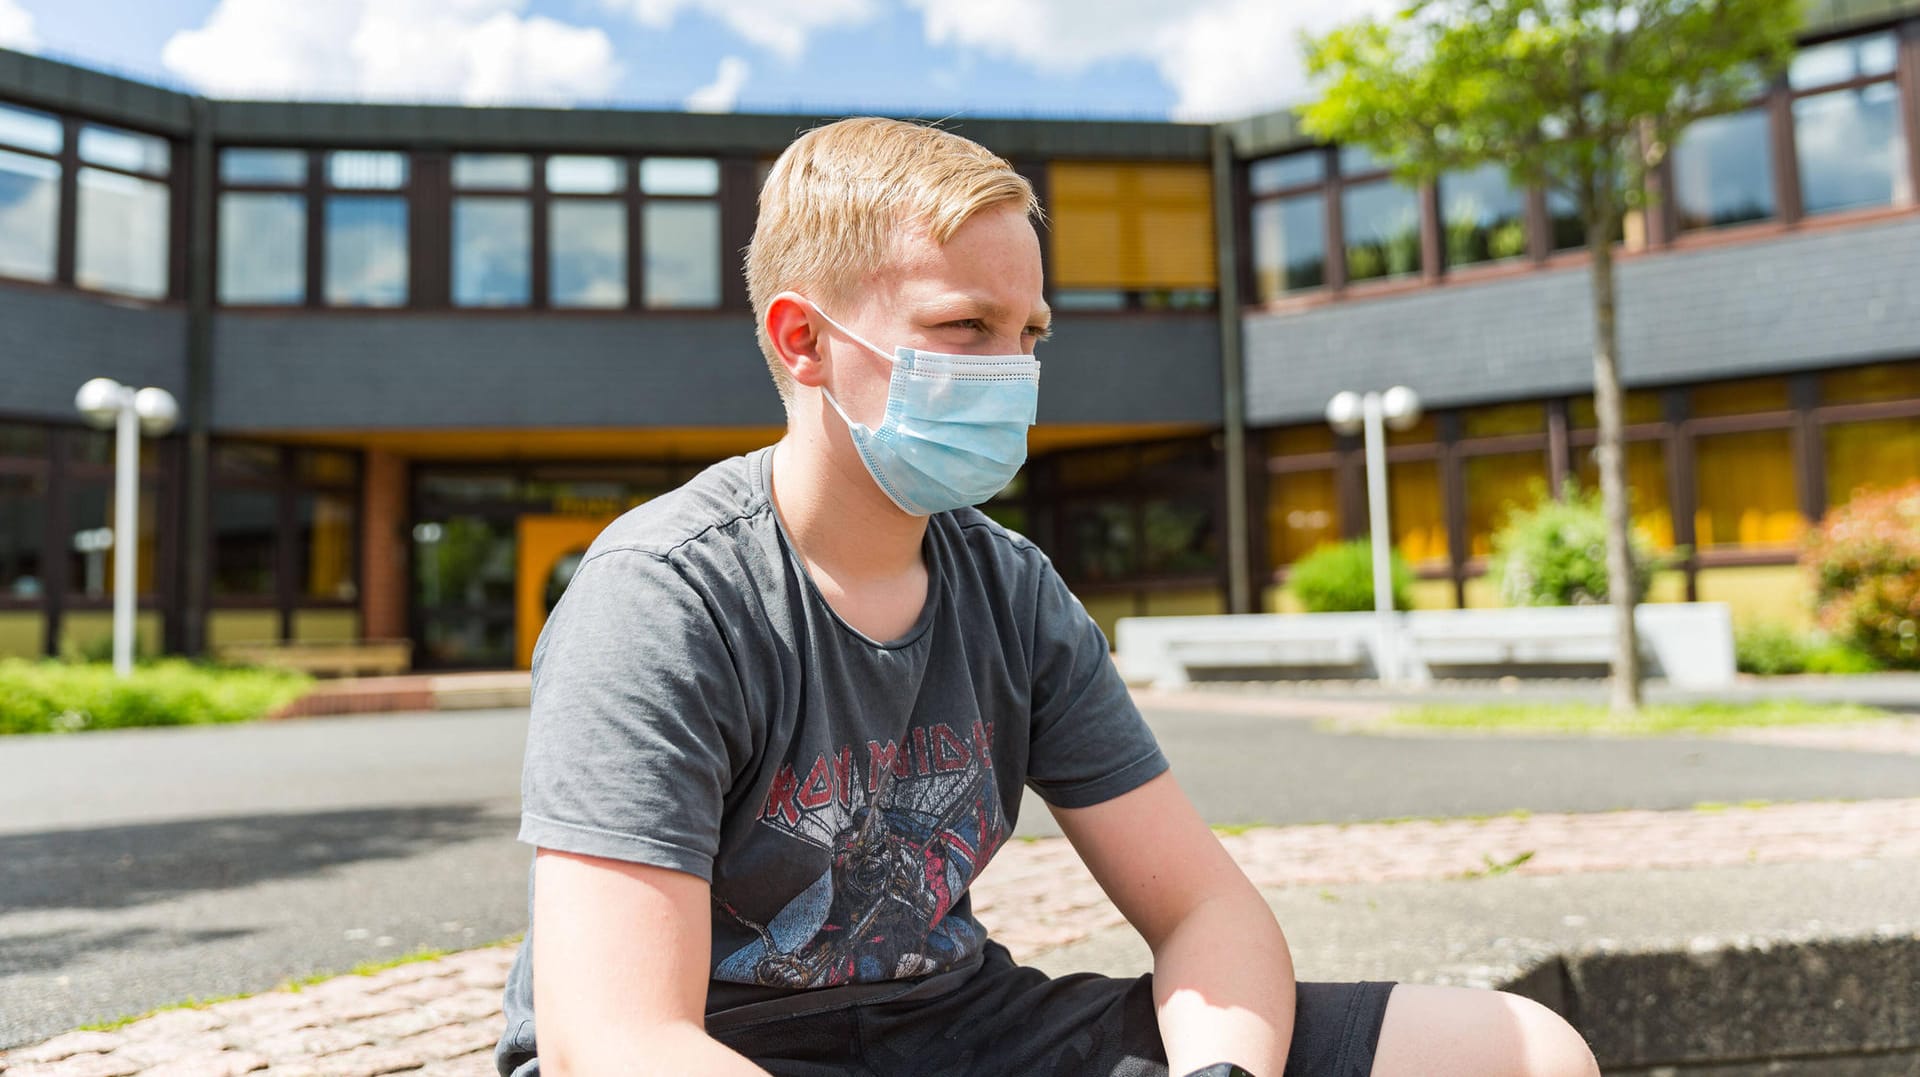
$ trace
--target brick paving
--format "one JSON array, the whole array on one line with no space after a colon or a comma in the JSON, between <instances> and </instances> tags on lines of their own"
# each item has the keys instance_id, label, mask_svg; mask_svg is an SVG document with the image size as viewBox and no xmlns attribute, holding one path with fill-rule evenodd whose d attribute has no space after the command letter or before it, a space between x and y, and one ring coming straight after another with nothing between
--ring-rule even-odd
<instances>
[{"instance_id":1,"label":"brick paving","mask_svg":"<svg viewBox=\"0 0 1920 1077\"><path fill-rule=\"evenodd\" d=\"M256 1073L276 1077L366 1077L397 1072L419 1077L494 1077L492 1050L502 1030L501 993L517 944L502 944L362 975L345 975L297 990L280 990L196 1008L164 1011L110 1032L74 1031L0 1056L3 1077L215 1077ZM1920 799L1838 803L1798 803L1695 811L1514 815L1494 818L1257 828L1222 835L1222 842L1261 888L1456 878L1495 869L1530 875L1878 858L1920 858ZM997 938L1022 960L1122 922L1063 838L1009 842L974 886L976 912Z\"/></svg>"}]
</instances>

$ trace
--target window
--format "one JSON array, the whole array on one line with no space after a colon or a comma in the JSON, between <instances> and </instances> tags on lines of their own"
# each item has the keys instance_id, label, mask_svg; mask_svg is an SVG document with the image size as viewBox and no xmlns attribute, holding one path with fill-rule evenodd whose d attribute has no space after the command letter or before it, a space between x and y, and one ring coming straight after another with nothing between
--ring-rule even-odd
<instances>
[{"instance_id":1,"label":"window","mask_svg":"<svg viewBox=\"0 0 1920 1077\"><path fill-rule=\"evenodd\" d=\"M52 281L56 272L58 241L58 212L61 168L57 161L0 149L0 275L38 281Z\"/></svg>"},{"instance_id":2,"label":"window","mask_svg":"<svg viewBox=\"0 0 1920 1077\"><path fill-rule=\"evenodd\" d=\"M1676 208L1682 230L1719 226L1770 218L1776 214L1768 115L1764 109L1752 109L1698 120L1683 132L1672 154Z\"/></svg>"},{"instance_id":3,"label":"window","mask_svg":"<svg viewBox=\"0 0 1920 1077\"><path fill-rule=\"evenodd\" d=\"M61 120L53 115L0 104L0 145L46 156L57 156L64 147L64 134Z\"/></svg>"},{"instance_id":4,"label":"window","mask_svg":"<svg viewBox=\"0 0 1920 1077\"><path fill-rule=\"evenodd\" d=\"M1444 564L1450 556L1440 468L1438 459L1392 462L1388 468L1389 527L1395 548L1412 566Z\"/></svg>"},{"instance_id":5,"label":"window","mask_svg":"<svg viewBox=\"0 0 1920 1077\"><path fill-rule=\"evenodd\" d=\"M1256 196L1278 193L1289 189L1321 184L1326 177L1326 164L1325 151L1311 150L1255 161L1249 168L1249 190Z\"/></svg>"},{"instance_id":6,"label":"window","mask_svg":"<svg viewBox=\"0 0 1920 1077\"><path fill-rule=\"evenodd\" d=\"M329 305L401 306L406 303L408 291L407 205L404 199L389 197L329 197L326 209L326 258L325 299Z\"/></svg>"},{"instance_id":7,"label":"window","mask_svg":"<svg viewBox=\"0 0 1920 1077\"><path fill-rule=\"evenodd\" d=\"M1493 553L1492 539L1514 509L1532 506L1545 491L1547 479L1547 459L1543 451L1468 456L1461 462L1461 484L1464 491L1468 557L1483 557Z\"/></svg>"},{"instance_id":8,"label":"window","mask_svg":"<svg viewBox=\"0 0 1920 1077\"><path fill-rule=\"evenodd\" d=\"M57 159L65 143L61 121L52 115L0 105L0 275L36 281L53 281L57 267L61 167Z\"/></svg>"},{"instance_id":9,"label":"window","mask_svg":"<svg viewBox=\"0 0 1920 1077\"><path fill-rule=\"evenodd\" d=\"M1887 489L1913 481L1920 456L1920 416L1863 422L1831 424L1823 429L1826 473L1826 500L1829 508L1843 505L1862 488Z\"/></svg>"},{"instance_id":10,"label":"window","mask_svg":"<svg viewBox=\"0 0 1920 1077\"><path fill-rule=\"evenodd\" d=\"M78 155L83 165L77 175L78 216L76 241L75 282L81 286L147 299L164 298L169 289L170 192L165 181L170 165L170 145L158 137L88 124L79 131Z\"/></svg>"},{"instance_id":11,"label":"window","mask_svg":"<svg viewBox=\"0 0 1920 1077\"><path fill-rule=\"evenodd\" d=\"M1913 199L1904 128L1895 73L1898 45L1894 32L1821 44L1800 52L1789 71L1796 152L1803 211L1810 215L1855 207L1911 203Z\"/></svg>"},{"instance_id":12,"label":"window","mask_svg":"<svg viewBox=\"0 0 1920 1077\"><path fill-rule=\"evenodd\" d=\"M615 157L557 156L548 159L546 181L554 197L548 205L549 303L556 308L620 308L628 305L628 206L624 196L629 187L627 162ZM676 168L675 159L652 159L653 168L648 175L656 191L690 189L697 195L718 193L718 170L713 161L700 162L707 167ZM717 304L717 261L714 300Z\"/></svg>"},{"instance_id":13,"label":"window","mask_svg":"<svg viewBox=\"0 0 1920 1077\"><path fill-rule=\"evenodd\" d=\"M352 602L357 594L360 458L352 453L223 440L213 445L212 536L212 592L217 603L255 606L280 603L282 552L290 558L292 578L286 585L291 606ZM290 532L282 527L282 519L290 519Z\"/></svg>"},{"instance_id":14,"label":"window","mask_svg":"<svg viewBox=\"0 0 1920 1077\"><path fill-rule=\"evenodd\" d=\"M337 189L372 190L396 190L404 188L408 181L408 162L405 154L388 151L335 151L327 154L327 173L329 186Z\"/></svg>"},{"instance_id":15,"label":"window","mask_svg":"<svg viewBox=\"0 0 1920 1077\"><path fill-rule=\"evenodd\" d=\"M1903 362L1875 364L1829 371L1820 376L1820 397L1823 404L1863 403L1893 400L1920 400L1920 359Z\"/></svg>"},{"instance_id":16,"label":"window","mask_svg":"<svg viewBox=\"0 0 1920 1077\"><path fill-rule=\"evenodd\" d=\"M1277 567L1295 562L1321 545L1339 540L1339 521L1336 471L1330 469L1286 473L1272 476L1269 481L1267 527L1270 564Z\"/></svg>"},{"instance_id":17,"label":"window","mask_svg":"<svg viewBox=\"0 0 1920 1077\"><path fill-rule=\"evenodd\" d=\"M1202 163L1055 161L1048 165L1047 178L1050 224L1050 294L1090 293L1075 309L1129 309L1148 305L1149 293L1181 293L1180 306L1213 305L1216 290L1211 171Z\"/></svg>"},{"instance_id":18,"label":"window","mask_svg":"<svg viewBox=\"0 0 1920 1077\"><path fill-rule=\"evenodd\" d=\"M1661 440L1636 440L1623 443L1631 525L1646 533L1658 550L1670 550L1674 544L1674 527L1668 489L1665 446ZM1588 446L1577 451L1576 474L1582 489L1596 491L1601 488L1594 448Z\"/></svg>"},{"instance_id":19,"label":"window","mask_svg":"<svg viewBox=\"0 0 1920 1077\"><path fill-rule=\"evenodd\" d=\"M357 501L350 489L345 491L295 490L296 562L302 572L297 598L304 599L352 601L356 596L355 565Z\"/></svg>"},{"instance_id":20,"label":"window","mask_svg":"<svg viewBox=\"0 0 1920 1077\"><path fill-rule=\"evenodd\" d=\"M452 182L455 189L526 190L532 186L533 171L531 158L524 154L477 154L463 153L454 155L452 163Z\"/></svg>"},{"instance_id":21,"label":"window","mask_svg":"<svg viewBox=\"0 0 1920 1077\"><path fill-rule=\"evenodd\" d=\"M70 563L67 592L76 597L105 600L113 595L113 578L117 574L115 544L120 539L117 526L117 500L112 483L97 481L72 481L67 498L67 521L72 536L66 547ZM135 594L143 598L151 597L156 591L160 493L156 480L143 475L137 509L136 581Z\"/></svg>"},{"instance_id":22,"label":"window","mask_svg":"<svg viewBox=\"0 0 1920 1077\"><path fill-rule=\"evenodd\" d=\"M529 200L517 197L462 197L454 200L452 221L453 243L452 288L453 302L459 306L525 306L531 299L531 275L532 215Z\"/></svg>"},{"instance_id":23,"label":"window","mask_svg":"<svg viewBox=\"0 0 1920 1077\"><path fill-rule=\"evenodd\" d=\"M43 563L47 520L49 446L46 427L33 424L0 423L0 601L31 602L44 598L47 566Z\"/></svg>"},{"instance_id":24,"label":"window","mask_svg":"<svg viewBox=\"0 0 1920 1077\"><path fill-rule=\"evenodd\" d=\"M523 154L456 154L452 163L453 188L461 192L496 192L484 194L461 194L452 201L452 302L457 306L527 306L532 300L533 205L526 193L531 189L533 176L532 158Z\"/></svg>"},{"instance_id":25,"label":"window","mask_svg":"<svg viewBox=\"0 0 1920 1077\"><path fill-rule=\"evenodd\" d=\"M644 268L642 299L647 308L714 307L720 302L720 219L718 201L719 171L717 162L709 159L648 158L640 163Z\"/></svg>"},{"instance_id":26,"label":"window","mask_svg":"<svg viewBox=\"0 0 1920 1077\"><path fill-rule=\"evenodd\" d=\"M308 177L307 153L299 150L234 148L223 150L220 156L220 176L222 183L231 186L305 187Z\"/></svg>"},{"instance_id":27,"label":"window","mask_svg":"<svg viewBox=\"0 0 1920 1077\"><path fill-rule=\"evenodd\" d=\"M1800 538L1806 522L1799 509L1790 431L1781 429L1698 436L1695 441L1697 505L1695 512L1696 545L1703 550L1721 548L1789 547Z\"/></svg>"},{"instance_id":28,"label":"window","mask_svg":"<svg viewBox=\"0 0 1920 1077\"><path fill-rule=\"evenodd\" d=\"M1790 406L1789 387L1786 377L1761 378L1711 383L1696 386L1690 393L1690 413L1696 417L1713 417L1786 411Z\"/></svg>"},{"instance_id":29,"label":"window","mask_svg":"<svg viewBox=\"0 0 1920 1077\"><path fill-rule=\"evenodd\" d=\"M625 307L628 302L627 267L627 206L622 202L605 199L570 199L553 201L549 206L550 303L556 307Z\"/></svg>"},{"instance_id":30,"label":"window","mask_svg":"<svg viewBox=\"0 0 1920 1077\"><path fill-rule=\"evenodd\" d=\"M215 599L243 597L272 597L275 593L276 566L274 544L277 521L278 496L270 489L223 488L216 486L211 495L213 553L210 589Z\"/></svg>"},{"instance_id":31,"label":"window","mask_svg":"<svg viewBox=\"0 0 1920 1077\"><path fill-rule=\"evenodd\" d=\"M1346 182L1340 191L1347 279L1351 282L1398 277L1418 273L1422 265L1422 244L1417 190L1393 180L1380 170L1380 163L1361 147L1347 146L1339 151L1340 171Z\"/></svg>"},{"instance_id":32,"label":"window","mask_svg":"<svg viewBox=\"0 0 1920 1077\"><path fill-rule=\"evenodd\" d=\"M324 299L328 305L390 307L405 306L409 292L408 202L404 194L341 194L336 191L402 190L408 182L407 157L402 153L371 151L334 151L327 154L325 172L329 193L326 197L324 220Z\"/></svg>"},{"instance_id":33,"label":"window","mask_svg":"<svg viewBox=\"0 0 1920 1077\"><path fill-rule=\"evenodd\" d=\"M239 148L221 151L219 168L223 189L219 202L217 291L221 303L244 305L299 305L307 299L307 153L299 150Z\"/></svg>"},{"instance_id":34,"label":"window","mask_svg":"<svg viewBox=\"0 0 1920 1077\"><path fill-rule=\"evenodd\" d=\"M229 193L221 196L218 290L221 302L231 304L280 305L299 304L305 301L306 235L306 200L302 195L285 193Z\"/></svg>"},{"instance_id":35,"label":"window","mask_svg":"<svg viewBox=\"0 0 1920 1077\"><path fill-rule=\"evenodd\" d=\"M1526 193L1512 186L1503 165L1486 165L1469 172L1446 174L1438 183L1447 265L1455 266L1520 257L1527 254Z\"/></svg>"}]
</instances>

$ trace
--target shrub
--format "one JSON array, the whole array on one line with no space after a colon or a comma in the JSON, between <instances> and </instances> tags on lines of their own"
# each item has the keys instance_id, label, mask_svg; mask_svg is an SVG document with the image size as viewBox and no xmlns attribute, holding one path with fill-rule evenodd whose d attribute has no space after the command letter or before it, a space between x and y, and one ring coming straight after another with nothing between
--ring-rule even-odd
<instances>
[{"instance_id":1,"label":"shrub","mask_svg":"<svg viewBox=\"0 0 1920 1077\"><path fill-rule=\"evenodd\" d=\"M1370 611L1375 609L1371 544L1367 539L1355 539L1343 543L1323 545L1295 563L1288 574L1287 588L1309 612ZM1394 609L1411 608L1412 571L1396 551L1389 557Z\"/></svg>"},{"instance_id":2,"label":"shrub","mask_svg":"<svg viewBox=\"0 0 1920 1077\"><path fill-rule=\"evenodd\" d=\"M1606 555L1606 520L1600 491L1582 491L1572 478L1567 479L1560 499L1547 496L1543 482L1534 481L1535 505L1513 510L1491 541L1495 551L1488 568L1504 601L1511 606L1558 606L1604 604L1609 601ZM1632 597L1636 604L1644 599L1653 571L1662 564L1649 539L1636 528L1630 536L1630 557L1634 567Z\"/></svg>"},{"instance_id":3,"label":"shrub","mask_svg":"<svg viewBox=\"0 0 1920 1077\"><path fill-rule=\"evenodd\" d=\"M1920 480L1889 490L1860 493L1845 505L1830 512L1809 538L1802 560L1814 577L1817 622L1827 631L1887 667L1920 669Z\"/></svg>"},{"instance_id":4,"label":"shrub","mask_svg":"<svg viewBox=\"0 0 1920 1077\"><path fill-rule=\"evenodd\" d=\"M116 677L111 664L81 663L0 658L0 734L79 731L93 729L231 722L256 719L305 694L313 678L294 671L250 668L217 669L180 658L165 658L136 664L127 678Z\"/></svg>"},{"instance_id":5,"label":"shrub","mask_svg":"<svg viewBox=\"0 0 1920 1077\"><path fill-rule=\"evenodd\" d=\"M1743 672L1767 675L1810 673L1832 674L1873 672L1882 667L1873 658L1845 642L1828 638L1822 632L1803 633L1778 624L1759 623L1736 626L1734 642L1737 668Z\"/></svg>"},{"instance_id":6,"label":"shrub","mask_svg":"<svg viewBox=\"0 0 1920 1077\"><path fill-rule=\"evenodd\" d=\"M1795 674L1805 672L1809 648L1803 635L1779 624L1763 623L1735 626L1734 643L1737 669L1743 672L1765 675Z\"/></svg>"}]
</instances>

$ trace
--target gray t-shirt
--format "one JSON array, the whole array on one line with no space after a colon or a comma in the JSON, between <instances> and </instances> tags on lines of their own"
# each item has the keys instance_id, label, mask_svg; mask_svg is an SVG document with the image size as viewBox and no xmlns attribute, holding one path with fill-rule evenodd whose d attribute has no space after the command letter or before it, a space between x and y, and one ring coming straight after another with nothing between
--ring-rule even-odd
<instances>
[{"instance_id":1,"label":"gray t-shirt","mask_svg":"<svg viewBox=\"0 0 1920 1077\"><path fill-rule=\"evenodd\" d=\"M771 446L715 464L678 489L624 513L595 538L541 633L532 656L532 710L523 770L521 841L537 846L678 869L710 881L713 895L711 974L707 1015L845 1006L979 963L985 932L972 915L967 887L1013 830L1024 783L1053 805L1084 807L1134 789L1168 766L1109 658L1106 639L1036 545L971 508L931 516L923 547L929 591L918 621L897 640L875 642L837 616L806 573L771 505ZM533 1055L531 930L514 961L505 993L506 1031L496 1056L504 1075Z\"/></svg>"}]
</instances>

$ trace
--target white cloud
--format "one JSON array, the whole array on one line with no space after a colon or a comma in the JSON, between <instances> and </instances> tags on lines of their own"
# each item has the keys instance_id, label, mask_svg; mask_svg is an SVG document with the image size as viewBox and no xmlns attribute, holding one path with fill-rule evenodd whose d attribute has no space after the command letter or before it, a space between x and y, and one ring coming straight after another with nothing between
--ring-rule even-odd
<instances>
[{"instance_id":1,"label":"white cloud","mask_svg":"<svg viewBox=\"0 0 1920 1077\"><path fill-rule=\"evenodd\" d=\"M922 13L925 38L934 47L966 48L1021 62L1040 72L1071 76L1100 61L1133 59L1153 62L1178 96L1172 112L1178 119L1211 120L1241 116L1294 104L1307 96L1307 84L1297 32L1321 33L1340 23L1392 9L1393 0L1207 0L1177 5L1158 0L905 0Z\"/></svg>"},{"instance_id":2,"label":"white cloud","mask_svg":"<svg viewBox=\"0 0 1920 1077\"><path fill-rule=\"evenodd\" d=\"M577 27L542 16L522 16L527 0L330 0L324 3L290 3L285 0L220 0L203 27L176 33L163 48L162 63L206 93L226 97L277 98L281 97L419 101L450 100L466 104L529 103L558 104L608 97L620 75L610 39L599 29Z\"/></svg>"},{"instance_id":3,"label":"white cloud","mask_svg":"<svg viewBox=\"0 0 1920 1077\"><path fill-rule=\"evenodd\" d=\"M20 7L12 0L0 0L0 47L29 52L36 51L41 46L34 28L34 19L32 15Z\"/></svg>"},{"instance_id":4,"label":"white cloud","mask_svg":"<svg viewBox=\"0 0 1920 1077\"><path fill-rule=\"evenodd\" d=\"M803 55L808 36L831 27L857 24L871 19L879 12L877 0L810 0L796 5L788 0L602 0L607 8L628 15L647 28L666 29L684 11L695 11L721 21L742 38L792 63Z\"/></svg>"},{"instance_id":5,"label":"white cloud","mask_svg":"<svg viewBox=\"0 0 1920 1077\"><path fill-rule=\"evenodd\" d=\"M714 81L693 91L686 99L684 107L690 112L732 112L736 107L740 91L749 77L751 67L743 58L729 55L720 61Z\"/></svg>"}]
</instances>

